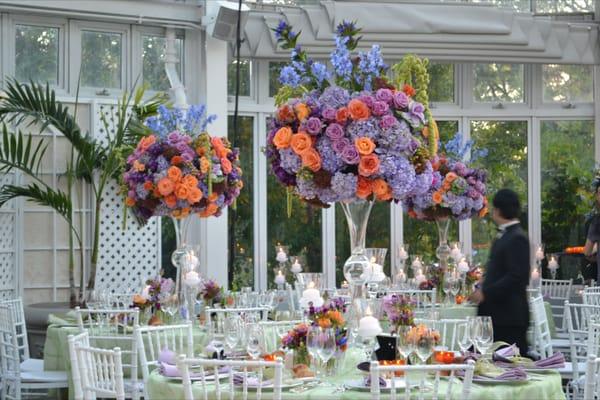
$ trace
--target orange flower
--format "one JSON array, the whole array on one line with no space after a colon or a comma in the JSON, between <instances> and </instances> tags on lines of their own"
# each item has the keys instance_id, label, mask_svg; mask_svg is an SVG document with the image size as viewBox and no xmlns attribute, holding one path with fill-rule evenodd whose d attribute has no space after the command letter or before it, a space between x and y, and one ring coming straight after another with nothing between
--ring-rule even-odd
<instances>
[{"instance_id":1,"label":"orange flower","mask_svg":"<svg viewBox=\"0 0 600 400\"><path fill-rule=\"evenodd\" d=\"M201 217L208 217L214 214L218 211L218 206L214 203L208 203L208 204L205 210L204 210L197 214Z\"/></svg>"},{"instance_id":2,"label":"orange flower","mask_svg":"<svg viewBox=\"0 0 600 400\"><path fill-rule=\"evenodd\" d=\"M172 166L168 168L167 172L167 176L174 182L178 182L182 177L182 172L179 168L175 166Z\"/></svg>"},{"instance_id":3,"label":"orange flower","mask_svg":"<svg viewBox=\"0 0 600 400\"><path fill-rule=\"evenodd\" d=\"M161 196L166 196L172 193L174 189L175 185L174 185L173 181L168 178L162 178L158 183L158 190Z\"/></svg>"},{"instance_id":4,"label":"orange flower","mask_svg":"<svg viewBox=\"0 0 600 400\"><path fill-rule=\"evenodd\" d=\"M148 300L144 297L138 294L134 294L133 299L133 303L137 305L142 305L146 303L147 301Z\"/></svg>"},{"instance_id":5,"label":"orange flower","mask_svg":"<svg viewBox=\"0 0 600 400\"><path fill-rule=\"evenodd\" d=\"M192 175L187 175L183 177L181 184L182 184L190 189L195 187L198 185L198 181L197 178Z\"/></svg>"},{"instance_id":6,"label":"orange flower","mask_svg":"<svg viewBox=\"0 0 600 400\"><path fill-rule=\"evenodd\" d=\"M488 208L487 207L483 207L480 211L478 215L479 215L480 218L482 218L486 216L488 212Z\"/></svg>"},{"instance_id":7,"label":"orange flower","mask_svg":"<svg viewBox=\"0 0 600 400\"><path fill-rule=\"evenodd\" d=\"M445 191L449 191L451 188L451 183L446 180L444 180L442 184L442 190Z\"/></svg>"},{"instance_id":8,"label":"orange flower","mask_svg":"<svg viewBox=\"0 0 600 400\"><path fill-rule=\"evenodd\" d=\"M173 208L176 206L177 200L176 196L174 194L170 194L164 198L165 203L169 208Z\"/></svg>"},{"instance_id":9,"label":"orange flower","mask_svg":"<svg viewBox=\"0 0 600 400\"><path fill-rule=\"evenodd\" d=\"M213 192L213 193L209 195L208 200L211 202L213 202L217 200L218 196L218 194L217 194Z\"/></svg>"},{"instance_id":10,"label":"orange flower","mask_svg":"<svg viewBox=\"0 0 600 400\"><path fill-rule=\"evenodd\" d=\"M441 204L443 199L443 194L439 191L437 191L432 194L432 199L435 205L436 204Z\"/></svg>"},{"instance_id":11,"label":"orange flower","mask_svg":"<svg viewBox=\"0 0 600 400\"><path fill-rule=\"evenodd\" d=\"M273 142L277 149L281 149L289 147L291 142L292 136L292 129L286 126L279 129L276 133L273 139Z\"/></svg>"},{"instance_id":12,"label":"orange flower","mask_svg":"<svg viewBox=\"0 0 600 400\"><path fill-rule=\"evenodd\" d=\"M429 136L429 129L426 125L422 130L421 133L423 137L428 138Z\"/></svg>"},{"instance_id":13,"label":"orange flower","mask_svg":"<svg viewBox=\"0 0 600 400\"><path fill-rule=\"evenodd\" d=\"M210 166L211 164L207 157L203 156L200 159L200 169L201 173L206 174L210 170Z\"/></svg>"},{"instance_id":14,"label":"orange flower","mask_svg":"<svg viewBox=\"0 0 600 400\"><path fill-rule=\"evenodd\" d=\"M411 97L415 95L416 91L415 90L411 85L405 84L403 87L403 92L407 95Z\"/></svg>"},{"instance_id":15,"label":"orange flower","mask_svg":"<svg viewBox=\"0 0 600 400\"><path fill-rule=\"evenodd\" d=\"M154 186L152 182L150 181L146 181L143 186L145 190L149 190L147 191L153 190Z\"/></svg>"},{"instance_id":16,"label":"orange flower","mask_svg":"<svg viewBox=\"0 0 600 400\"><path fill-rule=\"evenodd\" d=\"M143 137L140 141L138 145L138 148L142 150L146 150L149 147L156 142L156 138L154 135L150 135L150 136Z\"/></svg>"},{"instance_id":17,"label":"orange flower","mask_svg":"<svg viewBox=\"0 0 600 400\"><path fill-rule=\"evenodd\" d=\"M187 199L189 195L190 189L184 185L182 184L177 185L177 186L175 190L175 194L178 199Z\"/></svg>"},{"instance_id":18,"label":"orange flower","mask_svg":"<svg viewBox=\"0 0 600 400\"><path fill-rule=\"evenodd\" d=\"M312 147L312 140L310 136L306 133L298 133L293 135L291 141L291 145L292 149L296 154L301 155L306 151Z\"/></svg>"},{"instance_id":19,"label":"orange flower","mask_svg":"<svg viewBox=\"0 0 600 400\"><path fill-rule=\"evenodd\" d=\"M379 158L373 154L369 154L371 155L362 156L360 160L359 167L359 173L364 176L370 176L378 172L380 163Z\"/></svg>"},{"instance_id":20,"label":"orange flower","mask_svg":"<svg viewBox=\"0 0 600 400\"><path fill-rule=\"evenodd\" d=\"M330 328L331 328L332 324L330 320L328 318L320 317L317 322L319 326L320 327L325 329Z\"/></svg>"},{"instance_id":21,"label":"orange flower","mask_svg":"<svg viewBox=\"0 0 600 400\"><path fill-rule=\"evenodd\" d=\"M407 213L411 218L416 218L417 216L416 212L412 209L409 209Z\"/></svg>"},{"instance_id":22,"label":"orange flower","mask_svg":"<svg viewBox=\"0 0 600 400\"><path fill-rule=\"evenodd\" d=\"M457 178L458 177L454 172L450 172L446 175L445 180L446 180L450 183L454 182Z\"/></svg>"},{"instance_id":23,"label":"orange flower","mask_svg":"<svg viewBox=\"0 0 600 400\"><path fill-rule=\"evenodd\" d=\"M363 155L367 155L372 154L376 146L372 140L366 137L360 137L362 138L357 138L355 141L355 145L359 154Z\"/></svg>"},{"instance_id":24,"label":"orange flower","mask_svg":"<svg viewBox=\"0 0 600 400\"><path fill-rule=\"evenodd\" d=\"M336 310L331 310L327 312L327 316L331 321L334 325L340 326L344 325L345 321L343 315L340 311Z\"/></svg>"},{"instance_id":25,"label":"orange flower","mask_svg":"<svg viewBox=\"0 0 600 400\"><path fill-rule=\"evenodd\" d=\"M345 107L340 107L336 112L336 122L342 124L346 122L349 116L349 113L347 108Z\"/></svg>"},{"instance_id":26,"label":"orange flower","mask_svg":"<svg viewBox=\"0 0 600 400\"><path fill-rule=\"evenodd\" d=\"M321 159L320 155L314 148L310 148L301 155L303 167L304 166L308 168L315 173L321 169Z\"/></svg>"},{"instance_id":27,"label":"orange flower","mask_svg":"<svg viewBox=\"0 0 600 400\"><path fill-rule=\"evenodd\" d=\"M187 199L190 204L193 204L198 202L202 199L203 195L202 191L198 188L194 187L189 190L189 193Z\"/></svg>"},{"instance_id":28,"label":"orange flower","mask_svg":"<svg viewBox=\"0 0 600 400\"><path fill-rule=\"evenodd\" d=\"M390 200L393 195L390 186L386 183L384 179L379 178L374 180L372 184L373 193L377 196L378 200L385 201Z\"/></svg>"},{"instance_id":29,"label":"orange flower","mask_svg":"<svg viewBox=\"0 0 600 400\"><path fill-rule=\"evenodd\" d=\"M354 99L349 102L348 106L348 110L351 118L355 120L367 120L370 116L370 112L366 104L362 101L358 99Z\"/></svg>"},{"instance_id":30,"label":"orange flower","mask_svg":"<svg viewBox=\"0 0 600 400\"><path fill-rule=\"evenodd\" d=\"M190 208L188 207L186 207L181 210L180 218L184 218L188 216L190 213Z\"/></svg>"},{"instance_id":31,"label":"orange flower","mask_svg":"<svg viewBox=\"0 0 600 400\"><path fill-rule=\"evenodd\" d=\"M227 150L224 144L223 143L221 138L217 137L212 137L211 139L211 143L214 149L217 156L217 157L221 158L227 155Z\"/></svg>"},{"instance_id":32,"label":"orange flower","mask_svg":"<svg viewBox=\"0 0 600 400\"><path fill-rule=\"evenodd\" d=\"M205 149L202 147L200 146L196 148L196 154L201 157L205 155Z\"/></svg>"},{"instance_id":33,"label":"orange flower","mask_svg":"<svg viewBox=\"0 0 600 400\"><path fill-rule=\"evenodd\" d=\"M290 105L286 104L287 105L284 105L278 109L278 119L281 121L290 122L294 121L295 117L293 109Z\"/></svg>"},{"instance_id":34,"label":"orange flower","mask_svg":"<svg viewBox=\"0 0 600 400\"><path fill-rule=\"evenodd\" d=\"M171 157L171 165L175 165L182 164L184 161L182 157L178 155Z\"/></svg>"},{"instance_id":35,"label":"orange flower","mask_svg":"<svg viewBox=\"0 0 600 400\"><path fill-rule=\"evenodd\" d=\"M309 117L310 113L310 109L306 104L302 103L299 103L294 106L296 113L297 118L301 121L303 121Z\"/></svg>"},{"instance_id":36,"label":"orange flower","mask_svg":"<svg viewBox=\"0 0 600 400\"><path fill-rule=\"evenodd\" d=\"M137 160L135 160L133 164L133 169L137 171L137 172L141 172L145 170L145 165Z\"/></svg>"},{"instance_id":37,"label":"orange flower","mask_svg":"<svg viewBox=\"0 0 600 400\"><path fill-rule=\"evenodd\" d=\"M371 195L372 191L372 188L371 181L359 175L358 180L356 192L357 197L364 199Z\"/></svg>"},{"instance_id":38,"label":"orange flower","mask_svg":"<svg viewBox=\"0 0 600 400\"><path fill-rule=\"evenodd\" d=\"M129 197L127 197L125 201L126 206L127 206L131 207L135 205L135 200L133 198Z\"/></svg>"},{"instance_id":39,"label":"orange flower","mask_svg":"<svg viewBox=\"0 0 600 400\"><path fill-rule=\"evenodd\" d=\"M224 157L220 159L221 163L221 168L224 174L230 174L232 170L232 165L230 161L225 157Z\"/></svg>"}]
</instances>

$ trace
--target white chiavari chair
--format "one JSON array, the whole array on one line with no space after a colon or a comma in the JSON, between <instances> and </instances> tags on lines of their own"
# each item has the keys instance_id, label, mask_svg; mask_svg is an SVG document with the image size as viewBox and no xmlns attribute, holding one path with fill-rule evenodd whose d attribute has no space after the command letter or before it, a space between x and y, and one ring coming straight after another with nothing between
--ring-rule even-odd
<instances>
[{"instance_id":1,"label":"white chiavari chair","mask_svg":"<svg viewBox=\"0 0 600 400\"><path fill-rule=\"evenodd\" d=\"M556 326L557 333L562 333L566 332L564 316L564 302L570 299L572 292L573 279L563 280L541 279L541 292L543 297L551 303L553 317L555 322L560 321L560 326Z\"/></svg>"},{"instance_id":2,"label":"white chiavari chair","mask_svg":"<svg viewBox=\"0 0 600 400\"><path fill-rule=\"evenodd\" d=\"M14 310L4 305L0 305L0 376L2 376L2 386L0 394L0 398L8 400L17 400L22 398L23 392L28 394L34 392L56 388L68 388L68 379L65 371L44 371L43 369L34 371L21 369L22 359L22 341L17 329L18 324L14 317Z\"/></svg>"},{"instance_id":3,"label":"white chiavari chair","mask_svg":"<svg viewBox=\"0 0 600 400\"><path fill-rule=\"evenodd\" d=\"M232 315L238 315L243 323L266 321L268 317L269 309L268 307L241 307L237 308L206 308L205 312L206 328L211 338L223 338L223 327L225 319Z\"/></svg>"},{"instance_id":4,"label":"white chiavari chair","mask_svg":"<svg viewBox=\"0 0 600 400\"><path fill-rule=\"evenodd\" d=\"M68 343L69 355L71 366L71 376L73 384L74 394L74 400L83 400L84 396L82 384L81 367L77 355L76 346L89 347L89 334L85 331L76 335L68 335Z\"/></svg>"},{"instance_id":5,"label":"white chiavari chair","mask_svg":"<svg viewBox=\"0 0 600 400\"><path fill-rule=\"evenodd\" d=\"M583 303L586 304L600 306L600 287L586 287L583 291L582 296L583 299Z\"/></svg>"},{"instance_id":6,"label":"white chiavari chair","mask_svg":"<svg viewBox=\"0 0 600 400\"><path fill-rule=\"evenodd\" d=\"M205 399L214 398L219 400L223 398L238 399L240 394L243 400L249 399L249 385L256 394L251 397L258 399L264 398L263 391L269 391L268 399L281 400L282 390L283 362L280 358L275 361L256 361L246 360L240 361L197 358L188 358L179 355L177 366L182 375L185 400ZM205 377L211 375L216 377L223 368L228 368L228 378L222 382L218 379L208 382ZM265 368L274 368L273 379L265 379ZM202 394L198 397L194 397L193 388L197 388ZM191 377L194 372L199 376L192 385ZM253 377L256 385L250 384Z\"/></svg>"},{"instance_id":7,"label":"white chiavari chair","mask_svg":"<svg viewBox=\"0 0 600 400\"><path fill-rule=\"evenodd\" d=\"M409 296L415 303L414 311L415 317L428 318L432 312L436 311L437 307L436 300L436 289L434 288L430 290L416 290L411 289L401 290L390 290L386 291L386 294L393 294Z\"/></svg>"},{"instance_id":8,"label":"white chiavari chair","mask_svg":"<svg viewBox=\"0 0 600 400\"><path fill-rule=\"evenodd\" d=\"M472 361L467 364L427 365L393 365L383 366L372 360L370 368L370 388L372 400L380 400L381 391L380 378L393 377L399 372L404 374L402 388L396 388L397 383L395 379L386 379L386 388L390 388L390 399L396 399L398 391L403 398L409 399L414 395L421 400L425 397L434 399L443 398L449 400L454 399L469 400L474 371L474 365ZM433 379L433 387L425 384L424 378ZM453 387L458 387L460 395L453 394ZM444 392L440 394L440 382L444 382ZM448 375L441 379L442 372ZM415 385L417 393L415 393Z\"/></svg>"},{"instance_id":9,"label":"white chiavari chair","mask_svg":"<svg viewBox=\"0 0 600 400\"><path fill-rule=\"evenodd\" d=\"M458 351L459 349L458 343L460 335L464 333L468 326L468 323L466 319L442 319L438 320L418 318L414 320L416 324L423 324L438 331L443 341L443 345L450 351Z\"/></svg>"},{"instance_id":10,"label":"white chiavari chair","mask_svg":"<svg viewBox=\"0 0 600 400\"><path fill-rule=\"evenodd\" d=\"M531 312L533 317L533 327L534 347L537 352L544 358L551 356L554 352L552 342L549 326L543 298L539 296L530 299Z\"/></svg>"},{"instance_id":11,"label":"white chiavari chair","mask_svg":"<svg viewBox=\"0 0 600 400\"><path fill-rule=\"evenodd\" d=\"M135 399L139 398L143 390L143 382L139 382L138 375L138 346L136 338L134 334L134 327L139 324L139 308L123 310L117 309L82 309L77 306L75 310L79 332L88 331L91 346L96 348L113 349L118 346L121 357L122 366L128 378L125 381L125 391L128 397Z\"/></svg>"},{"instance_id":12,"label":"white chiavari chair","mask_svg":"<svg viewBox=\"0 0 600 400\"><path fill-rule=\"evenodd\" d=\"M164 326L135 326L134 333L138 347L139 358L144 384L144 399L150 399L146 389L151 370L158 367L158 359L162 350L167 349L178 355L185 355L188 357L193 357L194 344L192 326L191 321L184 324Z\"/></svg>"},{"instance_id":13,"label":"white chiavari chair","mask_svg":"<svg viewBox=\"0 0 600 400\"><path fill-rule=\"evenodd\" d=\"M81 387L84 400L94 400L98 397L105 398L114 398L121 400L125 400L125 385L123 375L123 366L121 350L116 346L112 350L80 345L76 343L74 347L81 376Z\"/></svg>"},{"instance_id":14,"label":"white chiavari chair","mask_svg":"<svg viewBox=\"0 0 600 400\"><path fill-rule=\"evenodd\" d=\"M600 358L593 354L589 354L586 365L585 382L583 398L585 400L594 400L600 398Z\"/></svg>"},{"instance_id":15,"label":"white chiavari chair","mask_svg":"<svg viewBox=\"0 0 600 400\"><path fill-rule=\"evenodd\" d=\"M587 305L583 304L572 304L567 301L565 304L565 313L566 327L569 335L570 361L565 364L565 368L559 370L564 379L570 379L575 383L579 382L580 376L585 371L588 353L588 347L590 343L588 340L590 323L596 320L600 315L600 306Z\"/></svg>"}]
</instances>

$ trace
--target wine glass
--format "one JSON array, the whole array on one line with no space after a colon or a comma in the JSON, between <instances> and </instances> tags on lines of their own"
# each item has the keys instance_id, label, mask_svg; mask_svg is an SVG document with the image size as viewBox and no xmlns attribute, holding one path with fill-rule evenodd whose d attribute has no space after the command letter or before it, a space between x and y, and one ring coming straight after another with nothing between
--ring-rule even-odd
<instances>
[{"instance_id":1,"label":"wine glass","mask_svg":"<svg viewBox=\"0 0 600 400\"><path fill-rule=\"evenodd\" d=\"M427 331L416 340L415 352L422 363L424 364L433 353L434 339L431 330L425 330Z\"/></svg>"},{"instance_id":2,"label":"wine glass","mask_svg":"<svg viewBox=\"0 0 600 400\"><path fill-rule=\"evenodd\" d=\"M179 309L179 299L177 294L172 294L167 297L163 303L161 303L161 309L166 312L169 317L170 322L173 323L175 319L175 315L176 315Z\"/></svg>"},{"instance_id":3,"label":"wine glass","mask_svg":"<svg viewBox=\"0 0 600 400\"><path fill-rule=\"evenodd\" d=\"M450 289L450 292L452 296L453 301L451 302L454 302L460 290L461 283L459 278L453 275L452 282Z\"/></svg>"},{"instance_id":4,"label":"wine glass","mask_svg":"<svg viewBox=\"0 0 600 400\"><path fill-rule=\"evenodd\" d=\"M307 335L306 343L307 349L312 359L315 363L315 371L318 376L318 368L316 367L317 361L319 357L319 351L322 344L320 338L321 328L317 326L310 326Z\"/></svg>"},{"instance_id":5,"label":"wine glass","mask_svg":"<svg viewBox=\"0 0 600 400\"><path fill-rule=\"evenodd\" d=\"M482 356L485 356L486 352L491 348L493 341L493 328L492 321L491 317L487 316L477 317L477 335L475 339L477 347Z\"/></svg>"},{"instance_id":6,"label":"wine glass","mask_svg":"<svg viewBox=\"0 0 600 400\"><path fill-rule=\"evenodd\" d=\"M396 342L396 348L397 352L403 359L408 360L408 358L414 349L411 345L408 335L409 329L410 331L410 326L400 326L397 331Z\"/></svg>"},{"instance_id":7,"label":"wine glass","mask_svg":"<svg viewBox=\"0 0 600 400\"><path fill-rule=\"evenodd\" d=\"M472 316L468 316L470 317L467 317L467 328L469 332L469 338L474 352L477 352L476 339L476 338L478 334L477 317Z\"/></svg>"},{"instance_id":8,"label":"wine glass","mask_svg":"<svg viewBox=\"0 0 600 400\"><path fill-rule=\"evenodd\" d=\"M336 347L336 337L335 330L331 328L322 328L319 337L320 341L318 351L318 355L321 361L322 365L326 367L327 363L335 353Z\"/></svg>"},{"instance_id":9,"label":"wine glass","mask_svg":"<svg viewBox=\"0 0 600 400\"><path fill-rule=\"evenodd\" d=\"M257 360L261 354L264 348L263 341L264 335L260 325L255 324L251 325L248 331L246 349L249 354L253 360Z\"/></svg>"},{"instance_id":10,"label":"wine glass","mask_svg":"<svg viewBox=\"0 0 600 400\"><path fill-rule=\"evenodd\" d=\"M458 325L457 328L459 331L458 345L463 355L468 351L472 344L471 339L469 333L469 328L468 321L466 324L462 325ZM462 330L461 332L461 328L462 326Z\"/></svg>"},{"instance_id":11,"label":"wine glass","mask_svg":"<svg viewBox=\"0 0 600 400\"><path fill-rule=\"evenodd\" d=\"M444 277L442 290L445 296L446 301L445 302L449 304L451 303L449 295L451 291L452 285L452 275L448 273L444 275Z\"/></svg>"},{"instance_id":12,"label":"wine glass","mask_svg":"<svg viewBox=\"0 0 600 400\"><path fill-rule=\"evenodd\" d=\"M240 330L239 317L234 314L226 318L224 322L224 329L225 343L227 346L231 355L233 352L240 339Z\"/></svg>"}]
</instances>

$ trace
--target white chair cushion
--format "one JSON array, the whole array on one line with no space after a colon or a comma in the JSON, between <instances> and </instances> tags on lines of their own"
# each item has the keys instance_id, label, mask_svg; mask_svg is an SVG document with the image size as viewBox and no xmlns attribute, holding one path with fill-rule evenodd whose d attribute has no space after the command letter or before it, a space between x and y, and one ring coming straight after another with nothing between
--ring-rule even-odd
<instances>
[{"instance_id":1,"label":"white chair cushion","mask_svg":"<svg viewBox=\"0 0 600 400\"><path fill-rule=\"evenodd\" d=\"M64 382L66 383L68 379L66 371L21 371L21 378L23 382L53 382L55 383L60 382Z\"/></svg>"},{"instance_id":2,"label":"white chair cushion","mask_svg":"<svg viewBox=\"0 0 600 400\"><path fill-rule=\"evenodd\" d=\"M21 363L20 367L22 372L23 371L43 371L44 369L44 361L41 359L37 359L29 358Z\"/></svg>"}]
</instances>

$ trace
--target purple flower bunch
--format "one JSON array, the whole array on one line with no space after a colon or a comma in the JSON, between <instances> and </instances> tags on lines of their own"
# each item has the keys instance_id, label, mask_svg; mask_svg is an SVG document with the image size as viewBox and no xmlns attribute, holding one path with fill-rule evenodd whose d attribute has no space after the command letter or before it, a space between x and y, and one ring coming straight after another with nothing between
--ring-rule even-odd
<instances>
[{"instance_id":1,"label":"purple flower bunch","mask_svg":"<svg viewBox=\"0 0 600 400\"><path fill-rule=\"evenodd\" d=\"M393 325L395 331L400 326L414 326L414 311L415 303L411 296L394 294L389 294L384 297L382 301L382 308L391 325Z\"/></svg>"},{"instance_id":2,"label":"purple flower bunch","mask_svg":"<svg viewBox=\"0 0 600 400\"><path fill-rule=\"evenodd\" d=\"M287 335L282 338L282 347L289 349L295 349L306 348L306 343L307 335L309 327L305 324L299 324L289 331Z\"/></svg>"},{"instance_id":3,"label":"purple flower bunch","mask_svg":"<svg viewBox=\"0 0 600 400\"><path fill-rule=\"evenodd\" d=\"M198 297L201 297L205 302L210 303L217 303L221 301L222 293L222 289L217 282L211 279L207 279L202 282L200 290Z\"/></svg>"},{"instance_id":4,"label":"purple flower bunch","mask_svg":"<svg viewBox=\"0 0 600 400\"><path fill-rule=\"evenodd\" d=\"M174 281L170 278L165 278L161 276L158 276L154 278L146 280L146 286L140 295L134 295L133 300L134 306L143 309L150 307L156 310L161 310L161 303L165 301L169 296L173 294L175 285Z\"/></svg>"}]
</instances>

